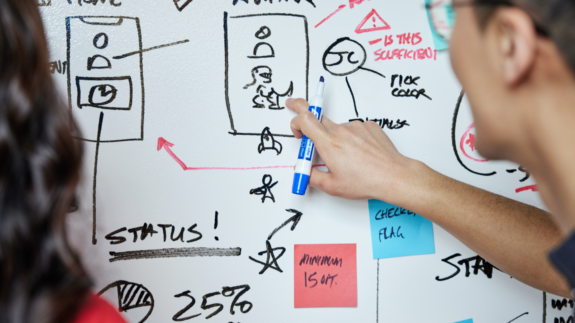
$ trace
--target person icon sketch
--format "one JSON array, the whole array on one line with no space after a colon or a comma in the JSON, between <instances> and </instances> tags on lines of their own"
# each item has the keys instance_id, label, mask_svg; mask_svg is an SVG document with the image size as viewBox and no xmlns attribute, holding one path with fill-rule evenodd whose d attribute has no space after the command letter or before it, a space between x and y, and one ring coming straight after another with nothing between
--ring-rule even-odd
<instances>
[{"instance_id":1,"label":"person icon sketch","mask_svg":"<svg viewBox=\"0 0 575 323\"><path fill-rule=\"evenodd\" d=\"M267 198L271 199L275 204L275 198L271 190L278 182L276 181L275 183L271 184L273 179L271 175L270 175L265 174L262 180L263 186L259 187L260 188L251 189L250 192L251 195L262 195L262 203L264 203L266 199Z\"/></svg>"},{"instance_id":2,"label":"person icon sketch","mask_svg":"<svg viewBox=\"0 0 575 323\"><path fill-rule=\"evenodd\" d=\"M326 71L335 76L345 76L345 80L353 100L356 118L360 116L359 115L355 97L349 82L348 76L360 70L362 70L370 72L385 78L383 74L364 67L367 57L365 49L360 43L347 37L337 39L324 53L323 58L323 66Z\"/></svg>"},{"instance_id":3,"label":"person icon sketch","mask_svg":"<svg viewBox=\"0 0 575 323\"><path fill-rule=\"evenodd\" d=\"M261 141L258 147L258 152L261 154L263 151L268 150L275 150L277 153L277 155L281 154L283 147L281 143L275 140L273 135L271 132L269 127L266 127L262 132L261 137ZM266 142L271 143L271 146L266 146Z\"/></svg>"}]
</instances>

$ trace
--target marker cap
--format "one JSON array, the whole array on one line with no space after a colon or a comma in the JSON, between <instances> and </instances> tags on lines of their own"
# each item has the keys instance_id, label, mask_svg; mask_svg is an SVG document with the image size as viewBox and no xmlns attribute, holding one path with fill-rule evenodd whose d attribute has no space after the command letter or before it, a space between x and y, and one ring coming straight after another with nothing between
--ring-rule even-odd
<instances>
[{"instance_id":1,"label":"marker cap","mask_svg":"<svg viewBox=\"0 0 575 323\"><path fill-rule=\"evenodd\" d=\"M299 173L295 173L294 176L292 191L293 194L301 195L305 195L306 190L308 185L310 176L303 174Z\"/></svg>"}]
</instances>

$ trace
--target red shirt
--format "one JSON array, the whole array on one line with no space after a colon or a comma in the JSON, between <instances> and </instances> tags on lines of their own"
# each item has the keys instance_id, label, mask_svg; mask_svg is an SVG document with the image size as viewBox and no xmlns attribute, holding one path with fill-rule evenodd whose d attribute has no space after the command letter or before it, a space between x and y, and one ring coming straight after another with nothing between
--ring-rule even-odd
<instances>
[{"instance_id":1,"label":"red shirt","mask_svg":"<svg viewBox=\"0 0 575 323\"><path fill-rule=\"evenodd\" d=\"M86 303L82 309L81 308L75 320L72 321L72 323L126 323L126 322L114 307L104 299L99 297L94 294L90 294Z\"/></svg>"}]
</instances>

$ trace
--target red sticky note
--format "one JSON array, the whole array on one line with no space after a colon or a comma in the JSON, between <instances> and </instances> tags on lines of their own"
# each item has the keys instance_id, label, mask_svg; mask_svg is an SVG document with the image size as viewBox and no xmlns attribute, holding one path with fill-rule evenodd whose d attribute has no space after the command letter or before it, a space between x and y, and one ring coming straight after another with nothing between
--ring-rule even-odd
<instances>
[{"instance_id":1,"label":"red sticky note","mask_svg":"<svg viewBox=\"0 0 575 323\"><path fill-rule=\"evenodd\" d=\"M356 244L316 244L312 245L294 245L294 308L322 307L357 307L357 276L356 253Z\"/></svg>"}]
</instances>

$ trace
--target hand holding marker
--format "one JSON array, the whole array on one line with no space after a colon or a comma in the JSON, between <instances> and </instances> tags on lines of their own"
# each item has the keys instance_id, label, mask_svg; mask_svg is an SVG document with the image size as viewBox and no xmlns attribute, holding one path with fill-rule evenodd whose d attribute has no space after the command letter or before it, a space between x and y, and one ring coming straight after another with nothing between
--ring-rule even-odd
<instances>
[{"instance_id":1,"label":"hand holding marker","mask_svg":"<svg viewBox=\"0 0 575 323\"><path fill-rule=\"evenodd\" d=\"M315 150L315 147L313 141L304 135L303 135L298 157L298 160L296 164L292 192L294 194L301 195L305 195L309 180L312 167L312 162ZM313 113L321 123L322 117L323 94L325 83L322 75L318 84L315 95L311 98L309 111Z\"/></svg>"}]
</instances>

